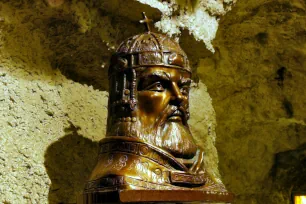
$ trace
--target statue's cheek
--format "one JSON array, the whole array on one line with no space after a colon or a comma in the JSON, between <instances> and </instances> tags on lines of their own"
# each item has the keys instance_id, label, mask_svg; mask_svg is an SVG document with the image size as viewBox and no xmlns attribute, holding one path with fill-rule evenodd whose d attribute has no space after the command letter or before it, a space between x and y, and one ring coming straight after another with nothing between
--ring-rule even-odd
<instances>
[{"instance_id":1,"label":"statue's cheek","mask_svg":"<svg viewBox=\"0 0 306 204\"><path fill-rule=\"evenodd\" d=\"M151 116L158 116L167 106L169 102L170 98L166 92L145 91L144 91L139 91L138 94L138 103L139 111L145 114L150 117Z\"/></svg>"}]
</instances>

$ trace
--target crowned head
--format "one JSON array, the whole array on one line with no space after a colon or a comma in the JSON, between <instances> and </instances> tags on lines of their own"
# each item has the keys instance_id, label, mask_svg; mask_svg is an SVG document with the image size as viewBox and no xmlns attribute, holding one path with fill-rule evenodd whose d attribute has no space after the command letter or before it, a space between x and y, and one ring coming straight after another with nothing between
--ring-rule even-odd
<instances>
[{"instance_id":1,"label":"crowned head","mask_svg":"<svg viewBox=\"0 0 306 204\"><path fill-rule=\"evenodd\" d=\"M127 39L120 46L112 57L109 69L109 78L110 88L107 136L124 136L137 137L154 145L167 149L172 149L172 154L177 154L184 152L188 155L195 147L187 122L189 118L189 90L191 82L191 71L187 56L181 48L179 44L166 35L150 32L146 32Z\"/></svg>"}]
</instances>

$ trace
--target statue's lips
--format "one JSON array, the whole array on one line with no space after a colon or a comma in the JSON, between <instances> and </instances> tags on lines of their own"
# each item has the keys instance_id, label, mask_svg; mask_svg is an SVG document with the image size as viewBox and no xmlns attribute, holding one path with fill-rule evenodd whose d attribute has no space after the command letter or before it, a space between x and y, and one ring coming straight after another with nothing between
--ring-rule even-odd
<instances>
[{"instance_id":1,"label":"statue's lips","mask_svg":"<svg viewBox=\"0 0 306 204\"><path fill-rule=\"evenodd\" d=\"M168 120L173 121L182 121L183 113L179 110L178 109L172 113L168 118Z\"/></svg>"}]
</instances>

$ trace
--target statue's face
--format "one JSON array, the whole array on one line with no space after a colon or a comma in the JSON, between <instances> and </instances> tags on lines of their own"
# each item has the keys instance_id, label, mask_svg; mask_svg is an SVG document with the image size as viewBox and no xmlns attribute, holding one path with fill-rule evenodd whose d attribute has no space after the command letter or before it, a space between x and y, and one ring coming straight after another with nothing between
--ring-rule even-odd
<instances>
[{"instance_id":1,"label":"statue's face","mask_svg":"<svg viewBox=\"0 0 306 204\"><path fill-rule=\"evenodd\" d=\"M191 80L189 73L179 69L160 67L151 67L146 69L138 74L137 99L137 118L139 118L141 125L141 134L143 139L160 147L166 149L175 155L182 156L192 157L195 151L196 147L193 141L187 122L189 115L188 109L189 103L189 92Z\"/></svg>"},{"instance_id":2,"label":"statue's face","mask_svg":"<svg viewBox=\"0 0 306 204\"><path fill-rule=\"evenodd\" d=\"M138 91L138 106L139 110L138 112L141 123L148 127L155 125L160 120L164 120L164 122L174 122L186 125L187 121L187 111L189 102L188 98L190 85L191 81L189 73L176 69L171 68L155 67L151 67L153 68L148 68L140 75L137 89ZM174 109L181 107L182 111L177 111L173 114ZM172 108L171 110L168 108Z\"/></svg>"}]
</instances>

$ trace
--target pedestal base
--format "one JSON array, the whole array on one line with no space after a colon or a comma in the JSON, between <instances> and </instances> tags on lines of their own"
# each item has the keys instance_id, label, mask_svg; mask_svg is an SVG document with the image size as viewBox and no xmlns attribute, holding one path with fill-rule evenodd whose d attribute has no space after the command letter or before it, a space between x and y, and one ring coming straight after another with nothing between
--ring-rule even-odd
<instances>
[{"instance_id":1,"label":"pedestal base","mask_svg":"<svg viewBox=\"0 0 306 204\"><path fill-rule=\"evenodd\" d=\"M102 192L88 193L84 193L80 196L78 200L78 204L93 204L116 203L231 203L234 197L232 193L215 192L191 190L121 190L117 191Z\"/></svg>"}]
</instances>

